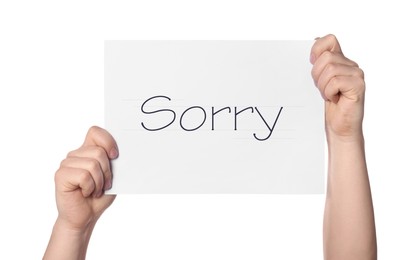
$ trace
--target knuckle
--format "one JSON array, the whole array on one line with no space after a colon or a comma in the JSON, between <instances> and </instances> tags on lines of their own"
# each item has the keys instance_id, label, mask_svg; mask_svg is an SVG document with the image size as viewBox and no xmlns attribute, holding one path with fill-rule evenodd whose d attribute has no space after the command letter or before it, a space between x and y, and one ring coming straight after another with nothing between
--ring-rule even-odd
<instances>
[{"instance_id":1,"label":"knuckle","mask_svg":"<svg viewBox=\"0 0 412 260\"><path fill-rule=\"evenodd\" d=\"M60 164L60 168L62 168L66 166L67 164L67 158L65 159L63 159Z\"/></svg>"},{"instance_id":2,"label":"knuckle","mask_svg":"<svg viewBox=\"0 0 412 260\"><path fill-rule=\"evenodd\" d=\"M75 155L77 151L78 150L75 150L68 152L66 156L66 158L75 157Z\"/></svg>"},{"instance_id":3,"label":"knuckle","mask_svg":"<svg viewBox=\"0 0 412 260\"><path fill-rule=\"evenodd\" d=\"M328 62L332 60L333 56L334 56L332 52L328 50L327 50L321 55L323 55L325 60Z\"/></svg>"},{"instance_id":4,"label":"knuckle","mask_svg":"<svg viewBox=\"0 0 412 260\"><path fill-rule=\"evenodd\" d=\"M79 169L78 175L79 177L79 182L82 183L86 184L87 183L91 180L91 177L89 172L85 170Z\"/></svg>"},{"instance_id":5,"label":"knuckle","mask_svg":"<svg viewBox=\"0 0 412 260\"><path fill-rule=\"evenodd\" d=\"M364 71L362 69L358 68L355 70L355 76L363 79L364 77Z\"/></svg>"},{"instance_id":6,"label":"knuckle","mask_svg":"<svg viewBox=\"0 0 412 260\"><path fill-rule=\"evenodd\" d=\"M107 157L106 151L101 147L99 146L95 146L93 152L94 158L102 160L106 159Z\"/></svg>"},{"instance_id":7,"label":"knuckle","mask_svg":"<svg viewBox=\"0 0 412 260\"><path fill-rule=\"evenodd\" d=\"M333 34L329 34L325 37L333 41L337 41L337 37Z\"/></svg>"},{"instance_id":8,"label":"knuckle","mask_svg":"<svg viewBox=\"0 0 412 260\"><path fill-rule=\"evenodd\" d=\"M67 174L69 174L69 169L65 167L61 167L55 172L54 179L55 183L60 183L64 182L64 181L66 178Z\"/></svg>"},{"instance_id":9,"label":"knuckle","mask_svg":"<svg viewBox=\"0 0 412 260\"><path fill-rule=\"evenodd\" d=\"M325 73L329 74L333 74L337 69L337 65L336 65L332 63L328 63L325 67L324 72L325 70Z\"/></svg>"},{"instance_id":10,"label":"knuckle","mask_svg":"<svg viewBox=\"0 0 412 260\"><path fill-rule=\"evenodd\" d=\"M339 84L339 78L335 76L333 77L332 77L329 83L330 86L338 86Z\"/></svg>"},{"instance_id":11,"label":"knuckle","mask_svg":"<svg viewBox=\"0 0 412 260\"><path fill-rule=\"evenodd\" d=\"M358 87L357 87L360 93L363 93L365 91L366 85L364 80L360 78L358 78L358 84L357 82Z\"/></svg>"},{"instance_id":12,"label":"knuckle","mask_svg":"<svg viewBox=\"0 0 412 260\"><path fill-rule=\"evenodd\" d=\"M91 126L93 127L90 127L87 133L87 136L94 136L98 133L100 128L96 126Z\"/></svg>"},{"instance_id":13,"label":"knuckle","mask_svg":"<svg viewBox=\"0 0 412 260\"><path fill-rule=\"evenodd\" d=\"M324 36L324 39L328 42L332 43L333 45L337 43L338 41L337 37L333 34L326 34L328 35Z\"/></svg>"},{"instance_id":14,"label":"knuckle","mask_svg":"<svg viewBox=\"0 0 412 260\"><path fill-rule=\"evenodd\" d=\"M88 167L90 172L99 172L101 170L99 162L96 160L91 158L91 159L88 160Z\"/></svg>"},{"instance_id":15,"label":"knuckle","mask_svg":"<svg viewBox=\"0 0 412 260\"><path fill-rule=\"evenodd\" d=\"M55 172L54 179L55 183L59 183L62 177L63 171L63 170L64 169L60 168Z\"/></svg>"},{"instance_id":16,"label":"knuckle","mask_svg":"<svg viewBox=\"0 0 412 260\"><path fill-rule=\"evenodd\" d=\"M354 61L350 59L347 59L349 62L351 66L355 67L359 67L358 63L357 63Z\"/></svg>"},{"instance_id":17,"label":"knuckle","mask_svg":"<svg viewBox=\"0 0 412 260\"><path fill-rule=\"evenodd\" d=\"M313 66L311 72L312 78L315 80L317 80L318 74L318 70L317 66Z\"/></svg>"}]
</instances>

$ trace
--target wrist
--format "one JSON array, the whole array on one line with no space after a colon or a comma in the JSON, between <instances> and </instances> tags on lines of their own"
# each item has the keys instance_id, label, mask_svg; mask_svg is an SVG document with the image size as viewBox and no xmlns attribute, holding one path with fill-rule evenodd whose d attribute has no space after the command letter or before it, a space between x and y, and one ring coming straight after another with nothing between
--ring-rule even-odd
<instances>
[{"instance_id":1,"label":"wrist","mask_svg":"<svg viewBox=\"0 0 412 260\"><path fill-rule=\"evenodd\" d=\"M82 214L76 213L71 213L66 211L60 212L59 210L58 215L55 224L62 228L63 228L68 231L72 231L74 233L82 233L86 232L90 229L94 229L93 228L97 222L100 216L95 215L97 214L86 213Z\"/></svg>"},{"instance_id":2,"label":"wrist","mask_svg":"<svg viewBox=\"0 0 412 260\"><path fill-rule=\"evenodd\" d=\"M326 131L326 135L329 148L330 147L336 145L346 145L359 144L363 144L364 142L364 138L362 129L352 132L353 133L343 135L334 133L333 131L328 131L328 128Z\"/></svg>"},{"instance_id":3,"label":"wrist","mask_svg":"<svg viewBox=\"0 0 412 260\"><path fill-rule=\"evenodd\" d=\"M359 133L352 135L347 135L343 136L334 134L327 134L328 151L329 159L329 163L336 162L343 163L341 162L347 161L351 164L359 159L365 160L365 152L364 137L361 131Z\"/></svg>"},{"instance_id":4,"label":"wrist","mask_svg":"<svg viewBox=\"0 0 412 260\"><path fill-rule=\"evenodd\" d=\"M83 228L77 228L61 218L57 218L52 233L50 240L43 259L45 260L54 259L68 260L77 259L85 260L88 245L94 226L96 222L92 222L88 225Z\"/></svg>"},{"instance_id":5,"label":"wrist","mask_svg":"<svg viewBox=\"0 0 412 260\"><path fill-rule=\"evenodd\" d=\"M58 232L59 233L64 234L72 238L82 240L85 242L89 239L92 233L97 220L94 220L81 227L73 225L65 220L59 217L58 217L55 223L54 227L54 231Z\"/></svg>"}]
</instances>

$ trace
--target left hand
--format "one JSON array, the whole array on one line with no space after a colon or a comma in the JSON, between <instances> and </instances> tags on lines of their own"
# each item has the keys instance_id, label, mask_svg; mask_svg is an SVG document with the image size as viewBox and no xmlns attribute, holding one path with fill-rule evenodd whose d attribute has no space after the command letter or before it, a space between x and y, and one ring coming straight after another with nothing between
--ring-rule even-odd
<instances>
[{"instance_id":1,"label":"left hand","mask_svg":"<svg viewBox=\"0 0 412 260\"><path fill-rule=\"evenodd\" d=\"M312 76L316 85L325 101L325 108L326 130L328 140L331 138L338 138L345 141L357 139L362 136L362 123L364 111L364 100L365 88L364 75L363 71L359 68L358 64L344 56L338 41L334 35L327 35L327 36L317 39L311 50L311 56L310 60L313 65Z\"/></svg>"}]
</instances>

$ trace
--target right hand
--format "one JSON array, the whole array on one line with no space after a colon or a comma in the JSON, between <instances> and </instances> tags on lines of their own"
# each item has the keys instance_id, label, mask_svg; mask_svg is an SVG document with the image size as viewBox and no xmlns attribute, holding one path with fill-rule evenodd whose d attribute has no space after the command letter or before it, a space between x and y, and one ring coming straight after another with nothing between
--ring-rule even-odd
<instances>
[{"instance_id":1,"label":"right hand","mask_svg":"<svg viewBox=\"0 0 412 260\"><path fill-rule=\"evenodd\" d=\"M89 129L83 145L78 149L71 152L67 155L67 158L62 161L60 166L55 175L55 179L56 199L58 211L58 223L62 224L67 228L78 231L84 231L96 222L103 212L111 205L115 198L115 195L104 195L104 191L111 188L112 182L112 174L109 160L117 158L119 152L115 141L111 135L104 129L94 126Z\"/></svg>"}]
</instances>

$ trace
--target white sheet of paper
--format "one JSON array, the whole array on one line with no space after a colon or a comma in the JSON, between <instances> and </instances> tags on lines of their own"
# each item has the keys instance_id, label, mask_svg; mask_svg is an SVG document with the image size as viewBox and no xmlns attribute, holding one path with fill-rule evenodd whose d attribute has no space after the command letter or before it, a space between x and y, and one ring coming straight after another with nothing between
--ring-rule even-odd
<instances>
[{"instance_id":1,"label":"white sheet of paper","mask_svg":"<svg viewBox=\"0 0 412 260\"><path fill-rule=\"evenodd\" d=\"M324 193L324 127L323 102L311 78L309 56L313 41L105 41L105 127L116 139L120 152L120 157L112 162L114 179L112 188L108 193L257 193L312 194Z\"/></svg>"}]
</instances>

